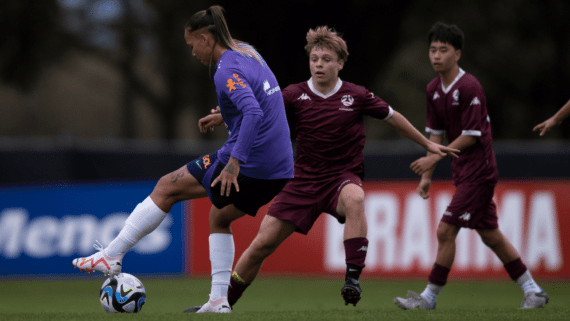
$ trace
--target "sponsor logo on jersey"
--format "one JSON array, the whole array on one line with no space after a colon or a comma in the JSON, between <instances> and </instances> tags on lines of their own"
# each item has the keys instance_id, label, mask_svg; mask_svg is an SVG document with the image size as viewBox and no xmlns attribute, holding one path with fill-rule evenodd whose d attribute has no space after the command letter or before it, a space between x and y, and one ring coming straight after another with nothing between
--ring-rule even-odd
<instances>
[{"instance_id":1,"label":"sponsor logo on jersey","mask_svg":"<svg viewBox=\"0 0 570 321\"><path fill-rule=\"evenodd\" d=\"M231 92L239 88L244 88L247 86L242 82L244 81L239 78L240 76L237 74L235 73L232 75L234 79L230 78L227 81L227 83L226 87L228 87L230 93Z\"/></svg>"},{"instance_id":2,"label":"sponsor logo on jersey","mask_svg":"<svg viewBox=\"0 0 570 321\"><path fill-rule=\"evenodd\" d=\"M470 213L466 212L467 213L462 214L459 218L465 221L469 221L470 219L470 215L471 217Z\"/></svg>"},{"instance_id":3,"label":"sponsor logo on jersey","mask_svg":"<svg viewBox=\"0 0 570 321\"><path fill-rule=\"evenodd\" d=\"M453 97L455 101L455 102L452 103L452 105L459 105L459 91L457 88L453 93Z\"/></svg>"},{"instance_id":4,"label":"sponsor logo on jersey","mask_svg":"<svg viewBox=\"0 0 570 321\"><path fill-rule=\"evenodd\" d=\"M371 98L374 98L375 97L374 93L371 92L370 95L371 93Z\"/></svg>"},{"instance_id":5,"label":"sponsor logo on jersey","mask_svg":"<svg viewBox=\"0 0 570 321\"><path fill-rule=\"evenodd\" d=\"M351 106L354 102L354 98L350 95L344 95L341 99L342 104L347 107Z\"/></svg>"},{"instance_id":6,"label":"sponsor logo on jersey","mask_svg":"<svg viewBox=\"0 0 570 321\"><path fill-rule=\"evenodd\" d=\"M311 100L309 96L305 93L304 93L296 100Z\"/></svg>"},{"instance_id":7,"label":"sponsor logo on jersey","mask_svg":"<svg viewBox=\"0 0 570 321\"><path fill-rule=\"evenodd\" d=\"M433 96L432 100L436 100L436 99L440 98L440 96L437 91L436 91Z\"/></svg>"},{"instance_id":8,"label":"sponsor logo on jersey","mask_svg":"<svg viewBox=\"0 0 570 321\"><path fill-rule=\"evenodd\" d=\"M481 105L481 103L477 96L475 96L470 104L471 105Z\"/></svg>"},{"instance_id":9,"label":"sponsor logo on jersey","mask_svg":"<svg viewBox=\"0 0 570 321\"><path fill-rule=\"evenodd\" d=\"M271 87L268 81L269 80L265 80L263 84L264 88L263 89L266 93L267 96L269 96L273 94L278 91L280 91L280 87L278 86L275 87L271 89L269 88Z\"/></svg>"}]
</instances>

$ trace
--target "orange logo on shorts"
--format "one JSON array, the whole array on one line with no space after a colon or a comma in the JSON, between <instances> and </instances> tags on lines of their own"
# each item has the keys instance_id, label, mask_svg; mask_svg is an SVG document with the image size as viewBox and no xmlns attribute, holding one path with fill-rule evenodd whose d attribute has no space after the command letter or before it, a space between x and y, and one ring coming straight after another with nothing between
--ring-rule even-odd
<instances>
[{"instance_id":1,"label":"orange logo on shorts","mask_svg":"<svg viewBox=\"0 0 570 321\"><path fill-rule=\"evenodd\" d=\"M208 166L211 165L211 161L210 160L209 155L205 155L207 156L203 156L203 161L204 167L206 170Z\"/></svg>"}]
</instances>

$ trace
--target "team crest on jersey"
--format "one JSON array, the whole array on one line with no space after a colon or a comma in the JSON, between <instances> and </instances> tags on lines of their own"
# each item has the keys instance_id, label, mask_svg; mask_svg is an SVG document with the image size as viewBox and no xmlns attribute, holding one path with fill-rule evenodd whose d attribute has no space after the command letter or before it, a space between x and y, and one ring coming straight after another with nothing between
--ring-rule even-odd
<instances>
[{"instance_id":1,"label":"team crest on jersey","mask_svg":"<svg viewBox=\"0 0 570 321\"><path fill-rule=\"evenodd\" d=\"M453 105L459 105L459 91L457 88L453 93L453 97L455 101L455 102L451 104Z\"/></svg>"},{"instance_id":2,"label":"team crest on jersey","mask_svg":"<svg viewBox=\"0 0 570 321\"><path fill-rule=\"evenodd\" d=\"M472 101L470 105L481 105L481 103L477 96L475 96Z\"/></svg>"},{"instance_id":3,"label":"team crest on jersey","mask_svg":"<svg viewBox=\"0 0 570 321\"><path fill-rule=\"evenodd\" d=\"M350 95L344 95L341 99L342 104L347 107L351 106L354 102L354 98Z\"/></svg>"},{"instance_id":4,"label":"team crest on jersey","mask_svg":"<svg viewBox=\"0 0 570 321\"><path fill-rule=\"evenodd\" d=\"M436 99L440 98L440 96L437 91L436 91L433 96L432 100L436 100Z\"/></svg>"},{"instance_id":5,"label":"team crest on jersey","mask_svg":"<svg viewBox=\"0 0 570 321\"><path fill-rule=\"evenodd\" d=\"M227 81L227 86L230 92L239 88L245 88L246 86L243 82L239 77L241 77L237 74L235 73L232 75L234 79L230 78Z\"/></svg>"},{"instance_id":6,"label":"team crest on jersey","mask_svg":"<svg viewBox=\"0 0 570 321\"><path fill-rule=\"evenodd\" d=\"M307 93L303 93L297 100L311 100L309 96L308 97Z\"/></svg>"}]
</instances>

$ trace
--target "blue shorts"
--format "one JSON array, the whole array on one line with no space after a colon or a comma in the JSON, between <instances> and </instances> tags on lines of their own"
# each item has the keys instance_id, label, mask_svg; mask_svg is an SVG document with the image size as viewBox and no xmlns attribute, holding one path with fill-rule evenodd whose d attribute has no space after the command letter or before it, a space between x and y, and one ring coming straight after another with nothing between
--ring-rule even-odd
<instances>
[{"instance_id":1,"label":"blue shorts","mask_svg":"<svg viewBox=\"0 0 570 321\"><path fill-rule=\"evenodd\" d=\"M217 153L215 152L210 154L200 157L188 163L187 168L190 174L200 182L204 187L213 205L220 209L230 204L234 204L235 207L249 215L255 216L260 208L270 202L283 188L287 183L289 179L280 179L268 180L252 178L239 173L237 179L241 192L237 192L233 183L231 186L230 197L220 195L221 189L221 182L210 188L212 182L219 176L225 165L217 159Z\"/></svg>"}]
</instances>

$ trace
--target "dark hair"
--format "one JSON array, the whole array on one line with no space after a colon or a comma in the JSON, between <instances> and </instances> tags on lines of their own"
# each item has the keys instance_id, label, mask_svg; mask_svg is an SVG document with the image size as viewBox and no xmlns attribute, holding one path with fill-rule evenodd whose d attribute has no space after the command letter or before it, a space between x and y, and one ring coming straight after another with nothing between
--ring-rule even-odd
<instances>
[{"instance_id":1,"label":"dark hair","mask_svg":"<svg viewBox=\"0 0 570 321\"><path fill-rule=\"evenodd\" d=\"M455 24L449 25L443 22L439 21L433 25L431 29L428 34L428 46L431 46L432 43L437 41L450 44L453 46L455 50L462 50L464 41L464 34Z\"/></svg>"},{"instance_id":2,"label":"dark hair","mask_svg":"<svg viewBox=\"0 0 570 321\"><path fill-rule=\"evenodd\" d=\"M349 54L347 50L347 45L340 35L332 29L326 26L322 26L315 29L316 30L310 29L308 32L306 37L307 41L307 46L306 44L305 49L309 55L314 47L327 48L337 53L339 59L346 62L347 58Z\"/></svg>"},{"instance_id":3,"label":"dark hair","mask_svg":"<svg viewBox=\"0 0 570 321\"><path fill-rule=\"evenodd\" d=\"M200 30L205 28L206 31L214 36L215 41L225 47L240 53L245 56L249 57L253 57L261 64L263 64L256 50L251 46L244 42L239 41L231 37L224 15L224 9L220 6L216 5L204 10L200 11L196 13L190 18L185 27L187 30L194 31Z\"/></svg>"}]
</instances>

